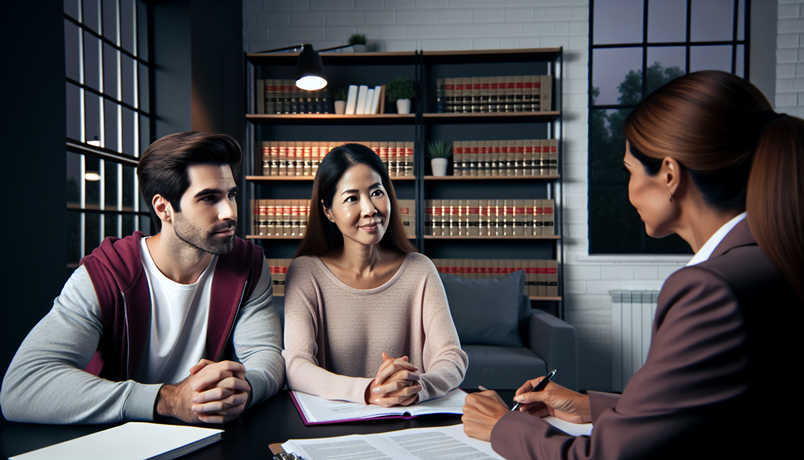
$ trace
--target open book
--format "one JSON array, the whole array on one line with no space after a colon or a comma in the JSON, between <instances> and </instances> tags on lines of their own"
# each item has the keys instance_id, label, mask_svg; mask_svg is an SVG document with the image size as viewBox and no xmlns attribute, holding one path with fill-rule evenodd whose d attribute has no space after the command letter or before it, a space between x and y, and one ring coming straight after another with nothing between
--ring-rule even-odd
<instances>
[{"instance_id":1,"label":"open book","mask_svg":"<svg viewBox=\"0 0 804 460\"><path fill-rule=\"evenodd\" d=\"M370 419L397 418L411 418L421 415L442 413L451 414L461 414L465 401L466 393L458 389L454 389L442 397L414 405L403 407L402 406L386 408L341 401L335 401L295 391L289 392L305 424L309 425L346 422Z\"/></svg>"}]
</instances>

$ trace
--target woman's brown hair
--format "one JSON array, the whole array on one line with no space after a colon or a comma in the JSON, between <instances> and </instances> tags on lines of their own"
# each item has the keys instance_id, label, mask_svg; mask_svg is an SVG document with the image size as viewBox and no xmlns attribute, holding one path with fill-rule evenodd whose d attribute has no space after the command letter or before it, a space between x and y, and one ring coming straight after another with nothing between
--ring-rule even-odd
<instances>
[{"instance_id":1,"label":"woman's brown hair","mask_svg":"<svg viewBox=\"0 0 804 460\"><path fill-rule=\"evenodd\" d=\"M665 157L675 158L686 169L710 206L721 211L746 211L751 232L759 245L804 300L804 285L800 278L804 270L804 137L804 120L791 117L777 117L765 96L749 82L735 75L719 71L700 71L683 76L666 84L645 98L626 118L623 129L633 155L643 163L648 174L656 174L650 166Z\"/></svg>"},{"instance_id":2,"label":"woman's brown hair","mask_svg":"<svg viewBox=\"0 0 804 460\"><path fill-rule=\"evenodd\" d=\"M391 204L391 211L387 229L379 244L384 247L406 253L418 252L410 242L399 214L399 208L393 185L382 162L377 154L367 147L359 144L344 144L331 150L321 162L314 180L307 229L299 248L294 257L309 255L322 256L343 245L343 236L336 225L326 218L323 207L331 208L337 185L344 173L350 168L358 164L366 164L379 174Z\"/></svg>"}]
</instances>

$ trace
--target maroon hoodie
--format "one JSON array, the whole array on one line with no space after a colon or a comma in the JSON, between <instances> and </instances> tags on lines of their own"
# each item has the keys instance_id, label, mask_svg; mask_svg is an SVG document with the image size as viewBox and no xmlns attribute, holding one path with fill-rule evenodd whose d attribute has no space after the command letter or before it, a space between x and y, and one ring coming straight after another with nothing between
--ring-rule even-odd
<instances>
[{"instance_id":1,"label":"maroon hoodie","mask_svg":"<svg viewBox=\"0 0 804 460\"><path fill-rule=\"evenodd\" d=\"M89 255L83 258L81 262L86 268L94 286L100 307L103 330L96 352L85 370L90 373L109 380L118 381L129 380L135 375L139 365L148 332L151 308L151 296L141 257L140 241L145 235L139 231L125 238L108 237ZM264 261L263 250L251 243L235 237L233 251L219 257L214 273L208 317L205 358L217 361L231 356L231 334L240 308L250 297L260 277Z\"/></svg>"}]
</instances>

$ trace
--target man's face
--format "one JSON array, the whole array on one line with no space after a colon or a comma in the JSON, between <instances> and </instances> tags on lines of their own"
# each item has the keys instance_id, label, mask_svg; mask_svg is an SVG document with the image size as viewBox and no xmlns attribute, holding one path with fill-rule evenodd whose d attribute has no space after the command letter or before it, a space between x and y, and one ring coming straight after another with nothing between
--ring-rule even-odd
<instances>
[{"instance_id":1,"label":"man's face","mask_svg":"<svg viewBox=\"0 0 804 460\"><path fill-rule=\"evenodd\" d=\"M181 212L174 213L173 226L176 236L186 243L202 251L217 255L227 254L232 250L234 243L234 235L237 222L237 211L236 196L238 191L229 165L196 164L188 167L188 175L190 185L181 198L180 204Z\"/></svg>"}]
</instances>

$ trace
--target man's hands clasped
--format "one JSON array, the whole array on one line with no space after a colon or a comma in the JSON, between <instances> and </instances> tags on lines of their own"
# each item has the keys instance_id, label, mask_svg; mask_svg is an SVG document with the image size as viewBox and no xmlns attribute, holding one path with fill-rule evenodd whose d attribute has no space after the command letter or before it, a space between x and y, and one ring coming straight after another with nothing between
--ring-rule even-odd
<instances>
[{"instance_id":1,"label":"man's hands clasped","mask_svg":"<svg viewBox=\"0 0 804 460\"><path fill-rule=\"evenodd\" d=\"M234 419L245 410L250 397L251 388L245 377L245 368L242 364L231 361L216 362L204 359L190 369L190 376L177 385L162 385L156 403L157 413L162 416L174 417L189 423L225 423Z\"/></svg>"},{"instance_id":2,"label":"man's hands clasped","mask_svg":"<svg viewBox=\"0 0 804 460\"><path fill-rule=\"evenodd\" d=\"M375 378L366 389L365 398L366 403L388 407L397 405L406 406L417 402L419 393L422 388L418 368L408 361L408 357L392 358L385 353L382 354L383 361Z\"/></svg>"}]
</instances>

